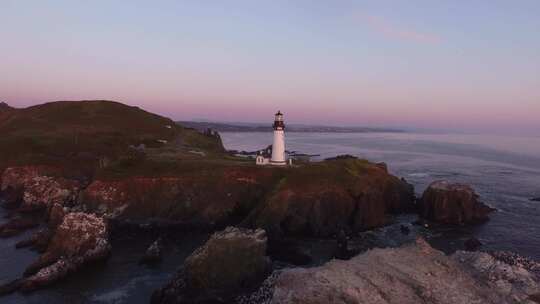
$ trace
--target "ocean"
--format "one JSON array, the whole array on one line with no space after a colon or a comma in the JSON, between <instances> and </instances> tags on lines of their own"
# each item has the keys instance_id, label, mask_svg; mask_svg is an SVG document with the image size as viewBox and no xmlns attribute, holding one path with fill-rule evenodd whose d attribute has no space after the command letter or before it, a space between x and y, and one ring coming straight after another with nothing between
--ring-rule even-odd
<instances>
[{"instance_id":1,"label":"ocean","mask_svg":"<svg viewBox=\"0 0 540 304\"><path fill-rule=\"evenodd\" d=\"M493 250L510 250L540 261L540 202L530 201L534 197L540 197L540 137L520 137L453 134L387 133L286 133L287 150L320 155L315 161L341 154L350 154L376 162L386 162L392 174L402 177L414 185L418 196L433 181L442 179L473 185L482 200L499 211L491 214L491 221L481 225L434 231L420 231L432 245L449 253L459 248L467 238L474 236L484 244L482 249ZM148 303L152 291L165 284L190 253L204 242L208 235L204 234L179 235L177 240L168 246L162 264L152 267L139 265L138 261L155 237L140 235L126 235L113 241L113 253L105 265L92 266L47 289L27 295L18 293L0 298L0 303L30 304L57 303ZM14 244L29 234L0 241L0 283L16 279L32 261L37 258L37 254L26 249L15 250ZM221 133L226 149L254 151L265 147L272 142L272 133ZM410 224L416 216L400 216L394 225L378 229L369 233L381 246L396 245L404 238L399 231L399 224ZM319 244L307 243L315 251L321 251L316 256L322 264L328 257L327 247L323 241ZM4 221L4 210L0 209L0 222Z\"/></svg>"},{"instance_id":2,"label":"ocean","mask_svg":"<svg viewBox=\"0 0 540 304\"><path fill-rule=\"evenodd\" d=\"M386 162L392 174L402 177L415 186L418 197L432 181L443 180L468 184L474 187L483 202L497 209L497 212L491 214L491 220L485 224L439 232L432 236L433 243L440 245L443 250L450 252L460 247L456 245L469 237L476 237L484 244L483 249L490 250L508 250L540 260L540 203L529 199L540 196L540 137L499 136L472 134L387 133L286 133L287 150L310 154L319 154L315 161L341 154L349 154L375 162ZM263 148L272 142L272 133L222 133L222 139L227 149L251 151Z\"/></svg>"}]
</instances>

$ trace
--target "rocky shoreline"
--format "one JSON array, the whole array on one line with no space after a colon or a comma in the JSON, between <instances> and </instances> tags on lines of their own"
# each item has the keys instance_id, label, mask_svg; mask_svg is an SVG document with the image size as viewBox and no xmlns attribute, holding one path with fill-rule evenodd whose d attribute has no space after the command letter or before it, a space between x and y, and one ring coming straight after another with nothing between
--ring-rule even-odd
<instances>
[{"instance_id":1,"label":"rocky shoreline","mask_svg":"<svg viewBox=\"0 0 540 304\"><path fill-rule=\"evenodd\" d=\"M131 177L121 180L78 181L64 177L52 167L39 166L9 167L1 175L0 198L3 206L12 210L9 221L0 227L0 236L9 237L30 228L46 224L29 238L18 243L17 248L30 248L42 254L27 270L21 278L0 286L0 295L17 291L28 292L54 284L88 265L105 260L112 251L110 235L131 230L154 231L157 237L139 261L143 264L159 263L167 233L188 233L192 231L216 231L205 244L191 255L171 282L153 294L151 303L341 303L368 301L372 303L415 303L425 301L432 303L535 303L538 296L539 268L537 263L512 253L459 252L447 257L421 239L397 248L363 250L350 245L351 235L388 224L389 217L403 213L418 213L422 226L441 225L458 226L478 224L489 219L488 214L494 210L481 202L472 188L466 185L434 181L415 202L414 189L405 181L389 175L385 165L346 158L322 162L313 169L320 173L306 183L305 177L313 173L308 169L277 176L271 171L254 171L250 168L229 168L215 175L211 183L192 173L177 177ZM301 268L312 263L312 256L297 245L295 238L306 237L335 240L335 260L314 268ZM166 205L181 204L182 208L163 216L156 202ZM401 234L411 234L410 225L400 225ZM471 240L469 248L475 250L482 246ZM208 200L215 196L223 198L220 202ZM270 182L276 183L272 189L264 188ZM220 230L230 223L236 226Z\"/></svg>"}]
</instances>

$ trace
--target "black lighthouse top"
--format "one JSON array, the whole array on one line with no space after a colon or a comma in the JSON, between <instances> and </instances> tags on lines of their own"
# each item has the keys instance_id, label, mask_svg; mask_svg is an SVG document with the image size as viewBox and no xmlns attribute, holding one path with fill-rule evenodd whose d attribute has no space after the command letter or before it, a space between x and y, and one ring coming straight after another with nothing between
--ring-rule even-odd
<instances>
[{"instance_id":1,"label":"black lighthouse top","mask_svg":"<svg viewBox=\"0 0 540 304\"><path fill-rule=\"evenodd\" d=\"M284 130L285 127L283 119L283 115L279 110L275 115L275 120L273 126L274 130Z\"/></svg>"}]
</instances>

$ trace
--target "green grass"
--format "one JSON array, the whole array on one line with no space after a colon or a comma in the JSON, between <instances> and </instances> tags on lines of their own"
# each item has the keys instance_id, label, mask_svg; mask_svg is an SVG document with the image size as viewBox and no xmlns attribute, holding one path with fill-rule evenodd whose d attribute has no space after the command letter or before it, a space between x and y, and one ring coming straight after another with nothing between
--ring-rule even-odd
<instances>
[{"instance_id":1,"label":"green grass","mask_svg":"<svg viewBox=\"0 0 540 304\"><path fill-rule=\"evenodd\" d=\"M191 129L183 128L167 118L133 107L110 101L60 101L2 113L0 120L0 170L10 165L25 164L52 164L57 166L92 169L97 167L99 159L121 160L130 153L129 145L145 144L149 149L169 149L187 152L191 150L201 151L208 155L220 155L225 151L219 138L208 136ZM158 143L158 140L166 140L167 144Z\"/></svg>"}]
</instances>

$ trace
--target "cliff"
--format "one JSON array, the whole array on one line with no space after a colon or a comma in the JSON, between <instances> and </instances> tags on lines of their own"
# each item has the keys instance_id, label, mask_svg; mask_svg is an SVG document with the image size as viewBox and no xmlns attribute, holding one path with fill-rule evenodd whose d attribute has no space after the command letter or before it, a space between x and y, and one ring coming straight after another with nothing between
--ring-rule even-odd
<instances>
[{"instance_id":1,"label":"cliff","mask_svg":"<svg viewBox=\"0 0 540 304\"><path fill-rule=\"evenodd\" d=\"M358 231L384 225L389 214L412 210L414 198L412 187L405 182L389 174L379 166L357 158L308 164L293 168L263 168L248 164L214 164L208 167L202 163L196 167L186 167L174 174L163 176L132 176L123 178L99 179L92 182L81 194L81 203L90 210L128 219L154 218L188 222L223 225L240 223L244 226L253 228L262 227L274 235L330 236L340 231Z\"/></svg>"}]
</instances>

